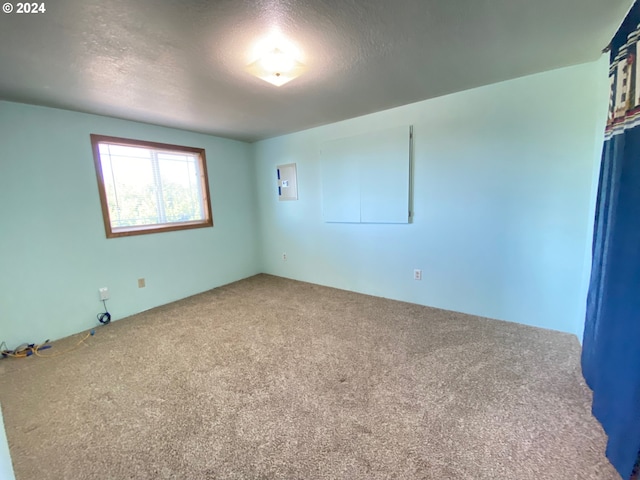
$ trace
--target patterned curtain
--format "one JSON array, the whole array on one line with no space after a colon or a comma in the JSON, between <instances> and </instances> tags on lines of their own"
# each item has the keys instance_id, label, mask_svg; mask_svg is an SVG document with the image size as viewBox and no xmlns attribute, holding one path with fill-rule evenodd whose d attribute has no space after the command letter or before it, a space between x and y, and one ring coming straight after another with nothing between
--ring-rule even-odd
<instances>
[{"instance_id":1,"label":"patterned curtain","mask_svg":"<svg viewBox=\"0 0 640 480\"><path fill-rule=\"evenodd\" d=\"M602 157L593 242L592 268L587 307L582 358L583 375L593 391L593 413L601 423L608 436L607 455L624 480L630 478L640 450L640 61L640 7L636 2L611 43L610 84L611 90L608 121Z\"/></svg>"}]
</instances>

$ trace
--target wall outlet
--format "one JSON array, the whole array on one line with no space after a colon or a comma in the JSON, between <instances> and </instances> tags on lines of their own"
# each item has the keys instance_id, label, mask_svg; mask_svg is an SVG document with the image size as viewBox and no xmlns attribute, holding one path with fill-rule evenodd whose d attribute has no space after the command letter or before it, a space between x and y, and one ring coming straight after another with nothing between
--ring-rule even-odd
<instances>
[{"instance_id":1,"label":"wall outlet","mask_svg":"<svg viewBox=\"0 0 640 480\"><path fill-rule=\"evenodd\" d=\"M286 262L287 260L287 255L286 253L282 253L282 260Z\"/></svg>"},{"instance_id":2,"label":"wall outlet","mask_svg":"<svg viewBox=\"0 0 640 480\"><path fill-rule=\"evenodd\" d=\"M139 278L138 281L138 288L145 288L146 285L145 278Z\"/></svg>"},{"instance_id":3,"label":"wall outlet","mask_svg":"<svg viewBox=\"0 0 640 480\"><path fill-rule=\"evenodd\" d=\"M422 270L420 269L414 269L414 280L422 280Z\"/></svg>"},{"instance_id":4,"label":"wall outlet","mask_svg":"<svg viewBox=\"0 0 640 480\"><path fill-rule=\"evenodd\" d=\"M101 301L108 300L109 298L109 292L107 287L101 287L103 288L99 288L99 296Z\"/></svg>"}]
</instances>

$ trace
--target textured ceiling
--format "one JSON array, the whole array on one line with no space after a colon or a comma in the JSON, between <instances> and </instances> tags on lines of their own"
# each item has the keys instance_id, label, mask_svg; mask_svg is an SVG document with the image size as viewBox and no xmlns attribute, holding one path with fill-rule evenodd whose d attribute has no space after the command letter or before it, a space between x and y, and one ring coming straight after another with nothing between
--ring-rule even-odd
<instances>
[{"instance_id":1,"label":"textured ceiling","mask_svg":"<svg viewBox=\"0 0 640 480\"><path fill-rule=\"evenodd\" d=\"M520 76L597 59L634 0L148 0L45 0L46 14L0 14L0 99L76 110L202 132L247 141L266 138ZM307 73L279 88L249 75L245 69L256 41L278 30L300 49Z\"/></svg>"}]
</instances>

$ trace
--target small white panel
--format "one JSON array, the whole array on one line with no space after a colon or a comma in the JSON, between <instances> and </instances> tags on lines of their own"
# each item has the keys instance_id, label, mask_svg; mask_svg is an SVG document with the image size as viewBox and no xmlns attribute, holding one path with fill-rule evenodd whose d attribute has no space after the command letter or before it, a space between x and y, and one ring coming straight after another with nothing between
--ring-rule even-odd
<instances>
[{"instance_id":1,"label":"small white panel","mask_svg":"<svg viewBox=\"0 0 640 480\"><path fill-rule=\"evenodd\" d=\"M297 174L296 163L291 164L281 165L277 166L278 186L279 201L298 200L297 183Z\"/></svg>"}]
</instances>

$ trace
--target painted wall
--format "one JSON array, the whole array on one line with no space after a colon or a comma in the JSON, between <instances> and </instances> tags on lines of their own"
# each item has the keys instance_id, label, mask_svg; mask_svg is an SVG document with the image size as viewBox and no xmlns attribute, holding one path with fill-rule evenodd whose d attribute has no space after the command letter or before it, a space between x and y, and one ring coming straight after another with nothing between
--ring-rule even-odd
<instances>
[{"instance_id":1,"label":"painted wall","mask_svg":"<svg viewBox=\"0 0 640 480\"><path fill-rule=\"evenodd\" d=\"M446 96L254 144L257 169L257 186L261 244L262 272L405 301L569 332L582 336L593 208L593 197L607 105L607 61L603 61L562 69ZM406 225L323 224L319 147L324 141L409 123L414 126L413 224ZM274 167L297 162L299 201L278 202ZM413 269L423 269L423 281L413 281Z\"/></svg>"},{"instance_id":2,"label":"painted wall","mask_svg":"<svg viewBox=\"0 0 640 480\"><path fill-rule=\"evenodd\" d=\"M199 134L85 114L0 101L0 340L10 345L65 336L92 327L101 308L96 289L106 285L112 294L108 306L116 319L263 271L273 274L391 298L571 332L582 336L585 291L588 283L593 204L607 97L607 61L558 70L455 94L249 145ZM97 133L206 148L215 228L114 239L105 239L88 134ZM413 223L406 225L367 225L327 224L322 221L319 146L323 141L405 124L415 125ZM274 165L292 162L298 163L299 201L277 202ZM423 269L423 281L412 280L413 268ZM136 279L146 278L147 288L138 290Z\"/></svg>"},{"instance_id":3,"label":"painted wall","mask_svg":"<svg viewBox=\"0 0 640 480\"><path fill-rule=\"evenodd\" d=\"M0 102L0 341L6 341L9 346L63 337L97 325L96 316L102 309L97 290L105 285L110 291L109 309L117 319L258 273L259 269L254 187L255 182L251 146L245 143L171 129L55 109ZM94 133L205 148L212 200L214 227L210 228L110 239L106 240L89 135ZM146 278L146 289L137 288L138 277Z\"/></svg>"}]
</instances>

